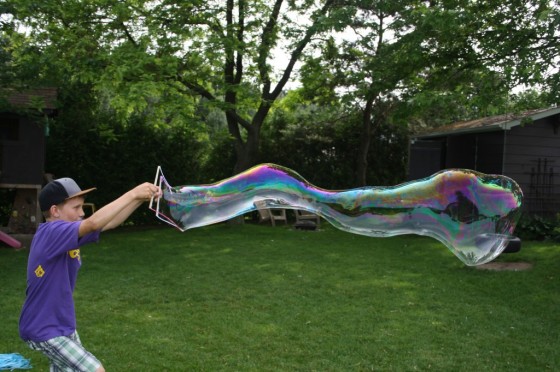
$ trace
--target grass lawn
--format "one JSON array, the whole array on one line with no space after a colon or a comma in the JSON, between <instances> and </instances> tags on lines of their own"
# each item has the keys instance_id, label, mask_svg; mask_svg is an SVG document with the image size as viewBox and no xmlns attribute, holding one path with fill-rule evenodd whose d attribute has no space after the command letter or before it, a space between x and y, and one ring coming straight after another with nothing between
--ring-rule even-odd
<instances>
[{"instance_id":1,"label":"grass lawn","mask_svg":"<svg viewBox=\"0 0 560 372\"><path fill-rule=\"evenodd\" d=\"M83 263L75 294L79 331L83 342L103 363L108 371L408 371L418 370L459 371L529 371L560 370L560 243L524 242L520 253L502 255L496 261L520 261L532 263L532 269L524 271L489 271L465 266L440 243L430 238L415 236L372 238L341 232L324 222L321 231L296 231L288 227L214 225L181 233L169 227L136 231L124 228L104 234L99 244L82 248ZM0 325L0 353L18 352L30 359L36 371L48 371L48 362L40 353L30 350L18 337L18 318L24 295L27 252L0 248L0 307L2 314Z\"/></svg>"}]
</instances>

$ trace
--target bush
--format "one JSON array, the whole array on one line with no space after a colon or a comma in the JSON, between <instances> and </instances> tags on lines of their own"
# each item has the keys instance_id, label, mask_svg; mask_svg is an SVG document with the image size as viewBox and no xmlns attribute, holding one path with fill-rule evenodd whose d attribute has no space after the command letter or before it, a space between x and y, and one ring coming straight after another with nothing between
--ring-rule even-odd
<instances>
[{"instance_id":1,"label":"bush","mask_svg":"<svg viewBox=\"0 0 560 372\"><path fill-rule=\"evenodd\" d=\"M50 135L47 139L46 164L45 171L57 177L70 177L75 179L81 187L98 187L97 191L88 195L88 202L93 202L99 207L108 203L140 183L148 181L153 182L157 167L161 166L167 176L174 177L171 181L174 186L189 183L196 184L207 178L203 168L204 158L208 152L209 142L198 126L186 122L157 126L149 121L147 115L138 114L124 120L108 109L91 110L92 103L81 97L72 96L66 97L60 97L64 108L55 120L50 123ZM141 208L131 216L128 223L137 224L155 223L154 215L146 208Z\"/></svg>"},{"instance_id":2,"label":"bush","mask_svg":"<svg viewBox=\"0 0 560 372\"><path fill-rule=\"evenodd\" d=\"M533 215L523 214L516 228L515 232L518 237L524 240L535 240L539 241L548 240L560 241L560 213L554 218L548 218L537 215Z\"/></svg>"},{"instance_id":3,"label":"bush","mask_svg":"<svg viewBox=\"0 0 560 372\"><path fill-rule=\"evenodd\" d=\"M0 226L7 226L9 222L10 216L12 212L13 207L13 203L15 196L15 190L11 189L0 189Z\"/></svg>"},{"instance_id":4,"label":"bush","mask_svg":"<svg viewBox=\"0 0 560 372\"><path fill-rule=\"evenodd\" d=\"M273 113L262 132L261 151L263 162L270 162L285 166L294 170L314 185L328 189L346 189L356 187L356 177L355 173L357 156L360 145L360 117L356 114L337 119L342 114L334 112L323 112L321 107L301 107L294 112L278 110ZM408 147L406 128L384 122L374 131L368 155L367 186L392 186L405 181Z\"/></svg>"}]
</instances>

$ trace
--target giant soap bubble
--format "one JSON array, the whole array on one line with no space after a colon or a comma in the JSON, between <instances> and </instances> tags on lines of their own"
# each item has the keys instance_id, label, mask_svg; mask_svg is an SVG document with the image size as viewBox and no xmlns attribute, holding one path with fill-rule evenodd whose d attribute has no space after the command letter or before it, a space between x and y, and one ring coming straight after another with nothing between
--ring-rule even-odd
<instances>
[{"instance_id":1,"label":"giant soap bubble","mask_svg":"<svg viewBox=\"0 0 560 372\"><path fill-rule=\"evenodd\" d=\"M391 187L365 187L347 190L335 191L322 189L311 184L293 170L273 164L262 164L230 178L209 185L169 186L159 167L156 181L163 188L163 198L150 204L158 217L182 231L223 221L256 210L255 202L263 201L268 208L300 209L318 214L334 226L348 232L375 237L386 237L405 234L415 234L429 236L438 240L446 246L466 265L478 265L491 261L501 253L513 237L513 232L521 211L522 191L516 182L505 176L483 174L472 170L456 169L444 170L427 178Z\"/></svg>"}]
</instances>

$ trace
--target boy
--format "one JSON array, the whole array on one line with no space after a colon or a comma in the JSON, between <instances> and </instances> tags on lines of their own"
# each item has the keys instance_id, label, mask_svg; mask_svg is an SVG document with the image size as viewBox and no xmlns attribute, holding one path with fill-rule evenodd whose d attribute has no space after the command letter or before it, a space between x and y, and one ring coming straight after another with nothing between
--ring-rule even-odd
<instances>
[{"instance_id":1,"label":"boy","mask_svg":"<svg viewBox=\"0 0 560 372\"><path fill-rule=\"evenodd\" d=\"M81 190L74 180L65 177L48 183L39 193L39 204L47 221L39 226L32 241L28 261L26 298L20 318L19 326L21 338L33 349L42 351L50 360L50 371L105 371L100 361L82 346L76 328L76 324L73 294L78 272L81 265L80 247L85 244L98 241L100 232L117 227L127 219L129 215L145 201L162 196L160 188L150 183L144 183L134 188L85 219L83 209L84 195L96 189Z\"/></svg>"}]
</instances>

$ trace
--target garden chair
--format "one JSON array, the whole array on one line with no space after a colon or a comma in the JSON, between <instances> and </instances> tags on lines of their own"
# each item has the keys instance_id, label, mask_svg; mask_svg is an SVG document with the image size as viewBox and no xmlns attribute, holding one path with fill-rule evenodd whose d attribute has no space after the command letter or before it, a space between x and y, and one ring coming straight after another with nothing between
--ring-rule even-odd
<instances>
[{"instance_id":1,"label":"garden chair","mask_svg":"<svg viewBox=\"0 0 560 372\"><path fill-rule=\"evenodd\" d=\"M298 223L302 221L310 221L308 220L314 221L317 227L319 227L321 218L317 215L311 212L310 212L303 210L297 210L296 208L295 213L296 219L296 223Z\"/></svg>"},{"instance_id":2,"label":"garden chair","mask_svg":"<svg viewBox=\"0 0 560 372\"><path fill-rule=\"evenodd\" d=\"M287 223L286 209L269 209L266 205L266 201L262 200L254 202L256 207L259 214L259 223L267 221L271 222L272 226L276 226L276 221L283 221L286 225Z\"/></svg>"}]
</instances>

